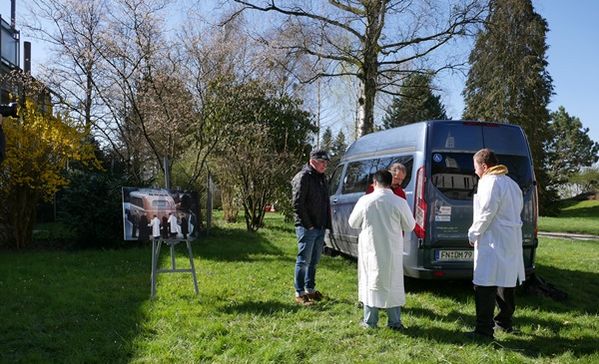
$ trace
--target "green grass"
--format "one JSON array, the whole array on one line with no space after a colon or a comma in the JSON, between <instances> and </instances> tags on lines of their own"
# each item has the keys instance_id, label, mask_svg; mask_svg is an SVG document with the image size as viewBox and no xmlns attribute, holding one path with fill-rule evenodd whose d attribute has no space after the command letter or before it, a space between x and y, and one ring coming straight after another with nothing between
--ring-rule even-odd
<instances>
[{"instance_id":1,"label":"green grass","mask_svg":"<svg viewBox=\"0 0 599 364\"><path fill-rule=\"evenodd\" d=\"M329 297L315 307L298 307L293 302L292 276L296 249L293 227L283 223L279 215L268 215L267 227L256 234L245 233L242 224L214 229L212 235L193 244L201 295L194 296L191 277L187 273L159 275L156 299L150 301L150 247L110 251L61 252L57 251L0 252L0 362L115 363L168 363L172 362L261 363L265 362L360 363L440 362L457 363L599 362L599 325L597 299L599 292L599 241L575 242L542 238L538 253L538 273L570 295L569 300L562 303L536 296L519 294L516 324L523 330L521 335L499 334L495 343L472 343L463 334L474 324L474 307L471 283L407 280L407 304L403 310L403 321L410 329L404 334L384 329L366 331L357 326L363 313L357 305L356 263L340 258L323 257L318 272L318 287ZM185 267L187 258L181 246L177 251L177 267ZM164 248L161 266L166 267L170 258ZM387 322L384 313L379 324Z\"/></svg>"},{"instance_id":2,"label":"green grass","mask_svg":"<svg viewBox=\"0 0 599 364\"><path fill-rule=\"evenodd\" d=\"M589 200L585 201L568 201L563 204L559 217L539 217L539 230L550 232L566 232L599 235L599 201L595 200Z\"/></svg>"}]
</instances>

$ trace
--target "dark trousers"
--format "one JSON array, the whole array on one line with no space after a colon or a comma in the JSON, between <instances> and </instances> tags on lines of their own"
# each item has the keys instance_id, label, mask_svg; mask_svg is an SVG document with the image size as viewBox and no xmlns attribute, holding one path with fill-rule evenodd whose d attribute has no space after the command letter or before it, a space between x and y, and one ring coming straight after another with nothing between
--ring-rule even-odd
<instances>
[{"instance_id":1,"label":"dark trousers","mask_svg":"<svg viewBox=\"0 0 599 364\"><path fill-rule=\"evenodd\" d=\"M500 287L494 286L479 286L475 285L476 324L475 331L483 335L489 336L493 336L494 328L495 324L507 330L512 329L513 314L515 310L515 288ZM498 314L493 317L496 304L499 309Z\"/></svg>"}]
</instances>

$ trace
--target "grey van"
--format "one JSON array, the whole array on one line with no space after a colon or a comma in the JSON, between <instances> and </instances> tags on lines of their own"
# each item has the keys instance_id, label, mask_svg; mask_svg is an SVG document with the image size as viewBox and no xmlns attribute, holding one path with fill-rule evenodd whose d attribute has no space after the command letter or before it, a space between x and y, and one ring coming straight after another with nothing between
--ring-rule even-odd
<instances>
[{"instance_id":1,"label":"grey van","mask_svg":"<svg viewBox=\"0 0 599 364\"><path fill-rule=\"evenodd\" d=\"M357 200L363 195L377 170L387 168L393 163L400 162L406 166L407 174L402 186L405 191L408 204L412 209L416 222L414 232L406 233L404 244L404 272L406 276L428 279L472 278L473 250L468 241L467 231L472 221L472 200L477 188L478 178L475 174L472 160L474 153L483 148L491 148L497 155L500 162L509 168L509 176L515 180L523 191L524 205L522 216L523 249L525 268L528 275L534 271L535 252L538 244L537 233L537 191L531 155L527 139L522 129L515 125L469 121L425 121L401 127L369 134L355 141L348 149L332 173L330 183L332 230L326 237L325 249L330 252L338 252L357 257L357 242L359 231L348 226L348 218Z\"/></svg>"}]
</instances>

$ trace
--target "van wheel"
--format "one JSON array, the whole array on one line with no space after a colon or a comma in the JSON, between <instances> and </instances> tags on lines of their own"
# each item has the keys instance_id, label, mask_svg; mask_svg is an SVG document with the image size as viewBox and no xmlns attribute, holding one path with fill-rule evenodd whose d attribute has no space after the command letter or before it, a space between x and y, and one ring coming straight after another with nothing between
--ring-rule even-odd
<instances>
[{"instance_id":1,"label":"van wheel","mask_svg":"<svg viewBox=\"0 0 599 364\"><path fill-rule=\"evenodd\" d=\"M331 248L327 246L325 246L323 250L323 253L328 256L334 257L339 256L340 253L338 251Z\"/></svg>"}]
</instances>

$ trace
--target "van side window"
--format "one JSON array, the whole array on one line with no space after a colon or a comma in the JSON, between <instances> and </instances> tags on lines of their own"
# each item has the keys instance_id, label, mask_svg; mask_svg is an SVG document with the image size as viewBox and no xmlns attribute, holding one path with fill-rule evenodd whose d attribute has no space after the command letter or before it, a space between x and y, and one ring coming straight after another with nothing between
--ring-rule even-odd
<instances>
[{"instance_id":1,"label":"van side window","mask_svg":"<svg viewBox=\"0 0 599 364\"><path fill-rule=\"evenodd\" d=\"M329 183L329 195L334 195L336 192L340 183L343 169L344 165L340 163L335 169L331 176Z\"/></svg>"},{"instance_id":2,"label":"van side window","mask_svg":"<svg viewBox=\"0 0 599 364\"><path fill-rule=\"evenodd\" d=\"M348 164L345 178L343 184L342 193L346 194L358 192L365 192L369 183L370 183L373 160L364 160L362 161L352 162Z\"/></svg>"},{"instance_id":3,"label":"van side window","mask_svg":"<svg viewBox=\"0 0 599 364\"><path fill-rule=\"evenodd\" d=\"M391 165L395 163L399 163L403 164L406 168L406 175L402 183L401 187L404 188L408 185L411 179L412 174L413 160L413 156L410 155L406 156L398 156L380 159L380 167L376 169L373 173L379 169L390 169Z\"/></svg>"},{"instance_id":4,"label":"van side window","mask_svg":"<svg viewBox=\"0 0 599 364\"><path fill-rule=\"evenodd\" d=\"M434 186L448 198L458 200L472 200L478 182L478 178L474 172L473 159L473 153L432 152L431 180Z\"/></svg>"},{"instance_id":5,"label":"van side window","mask_svg":"<svg viewBox=\"0 0 599 364\"><path fill-rule=\"evenodd\" d=\"M408 155L406 156L398 156L379 158L354 162L349 163L347 169L346 176L343 183L342 192L344 194L359 192L365 192L370 184L372 183L372 177L376 171L383 169L389 169L393 163L402 163L406 168L406 176L402 184L403 189L411 180L413 161L413 155Z\"/></svg>"}]
</instances>

